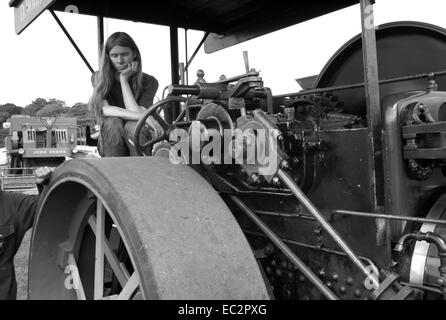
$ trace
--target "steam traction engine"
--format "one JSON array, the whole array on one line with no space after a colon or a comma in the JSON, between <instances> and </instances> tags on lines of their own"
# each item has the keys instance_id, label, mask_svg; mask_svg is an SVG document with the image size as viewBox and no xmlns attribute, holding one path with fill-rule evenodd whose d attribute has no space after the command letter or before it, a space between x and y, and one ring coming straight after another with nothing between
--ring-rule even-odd
<instances>
[{"instance_id":1,"label":"steam traction engine","mask_svg":"<svg viewBox=\"0 0 446 320\"><path fill-rule=\"evenodd\" d=\"M314 82L313 89L275 97L254 69L240 76L213 83L199 82L192 86L171 85L169 97L151 107L138 124L133 142L140 155L154 155L149 157L71 161L62 165L55 173L41 202L33 242L29 281L31 298L86 299L90 298L237 299L444 299L446 294L445 191L445 157L446 101L444 64L446 31L429 25L407 23L384 25L376 32L381 81L382 147L371 156L369 146L372 139L364 93L361 38L354 38L332 58ZM154 116L166 130L166 134L143 145L138 138L148 116ZM180 103L184 106L180 115L171 125L160 117L159 111ZM219 147L209 150L207 144L193 139L210 131L220 133L209 140ZM232 158L238 153L244 161L227 163L215 156L229 150ZM245 151L261 140L257 148L269 150L262 160ZM200 164L190 163L196 151L200 156ZM371 159L382 160L383 166L374 166ZM172 165L171 160L191 166ZM238 129L242 132L240 140L235 136ZM189 149L179 146L186 140Z\"/></svg>"}]
</instances>

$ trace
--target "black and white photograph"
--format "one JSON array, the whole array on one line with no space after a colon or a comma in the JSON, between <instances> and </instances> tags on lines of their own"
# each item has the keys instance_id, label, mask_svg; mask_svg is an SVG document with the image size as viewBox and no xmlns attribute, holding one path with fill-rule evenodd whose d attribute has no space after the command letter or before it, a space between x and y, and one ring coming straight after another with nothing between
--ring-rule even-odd
<instances>
[{"instance_id":1,"label":"black and white photograph","mask_svg":"<svg viewBox=\"0 0 446 320\"><path fill-rule=\"evenodd\" d=\"M293 300L301 306L314 301L345 300L350 302L388 300L446 300L446 25L444 0L379 0L305 1L230 0L96 1L76 0L6 0L0 8L0 300L164 300L171 303L169 313L179 319L276 318L283 302Z\"/></svg>"}]
</instances>

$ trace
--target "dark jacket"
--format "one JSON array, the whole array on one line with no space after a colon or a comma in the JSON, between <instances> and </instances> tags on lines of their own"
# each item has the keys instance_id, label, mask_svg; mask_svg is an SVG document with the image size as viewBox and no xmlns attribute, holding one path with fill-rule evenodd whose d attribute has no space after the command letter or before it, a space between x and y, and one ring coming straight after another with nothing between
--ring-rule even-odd
<instances>
[{"instance_id":1,"label":"dark jacket","mask_svg":"<svg viewBox=\"0 0 446 320\"><path fill-rule=\"evenodd\" d=\"M14 262L14 256L17 252L26 233L32 227L39 196L32 196L19 193L13 193L0 191L0 300L16 300L17 286L15 275Z\"/></svg>"},{"instance_id":2,"label":"dark jacket","mask_svg":"<svg viewBox=\"0 0 446 320\"><path fill-rule=\"evenodd\" d=\"M159 85L157 80L153 76L143 73L142 86L142 91L140 96L134 97L138 105L147 108L151 107ZM110 105L126 109L124 101L120 82L115 80L109 93L105 98Z\"/></svg>"}]
</instances>

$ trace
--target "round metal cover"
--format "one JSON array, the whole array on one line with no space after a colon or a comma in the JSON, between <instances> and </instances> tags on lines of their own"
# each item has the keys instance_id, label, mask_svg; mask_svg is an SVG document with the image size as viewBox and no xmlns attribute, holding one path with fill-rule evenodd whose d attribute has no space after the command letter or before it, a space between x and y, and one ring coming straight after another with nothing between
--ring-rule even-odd
<instances>
[{"instance_id":1,"label":"round metal cover","mask_svg":"<svg viewBox=\"0 0 446 320\"><path fill-rule=\"evenodd\" d=\"M379 79L383 80L425 73L436 72L446 70L446 30L437 26L424 23L407 21L390 23L379 26L376 33ZM323 69L315 83L315 88L320 88L361 83L364 82L364 76L362 42L361 34L349 41L335 53ZM358 88L334 92L344 103L344 113L366 115L366 109L365 92L364 88ZM428 85L428 79L422 79L382 85L380 87L380 96L384 97L398 92L409 91L426 90ZM446 90L446 75L437 78L440 90Z\"/></svg>"}]
</instances>

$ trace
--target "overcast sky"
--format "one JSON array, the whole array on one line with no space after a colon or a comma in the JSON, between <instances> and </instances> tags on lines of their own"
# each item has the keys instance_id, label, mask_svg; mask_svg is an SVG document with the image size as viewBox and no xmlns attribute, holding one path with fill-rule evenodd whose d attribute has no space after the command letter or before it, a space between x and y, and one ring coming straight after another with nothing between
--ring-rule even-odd
<instances>
[{"instance_id":1,"label":"overcast sky","mask_svg":"<svg viewBox=\"0 0 446 320\"><path fill-rule=\"evenodd\" d=\"M206 74L205 79L209 82L216 81L221 74L228 76L238 75L244 72L242 51L248 51L251 67L260 70L266 86L272 88L274 94L290 93L300 90L295 81L296 78L318 74L328 60L343 44L361 31L359 4L345 9L238 45L214 54L207 55L201 50L191 67L190 81L194 83L196 70L202 68ZM37 97L62 99L70 106L77 102L87 102L92 92L90 80L90 72L53 19L49 12L44 13L19 36L14 33L14 10L8 7L9 0L4 0L0 10L0 38L2 42L0 49L0 104L10 102L24 107ZM144 71L156 77L161 85L157 95L161 99L162 89L170 83L169 31L168 27L106 19L106 36L116 31L125 31L133 37L142 51ZM410 20L426 22L446 28L446 0L377 0L375 6L375 21L377 25L393 21ZM74 14L58 13L60 18L92 65L96 70L98 65L97 48L96 18ZM189 32L189 56L202 38L203 32ZM184 31L180 29L180 62L185 62L184 53Z\"/></svg>"}]
</instances>

